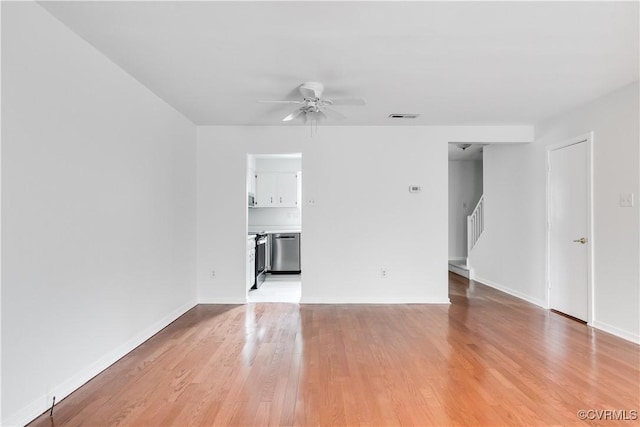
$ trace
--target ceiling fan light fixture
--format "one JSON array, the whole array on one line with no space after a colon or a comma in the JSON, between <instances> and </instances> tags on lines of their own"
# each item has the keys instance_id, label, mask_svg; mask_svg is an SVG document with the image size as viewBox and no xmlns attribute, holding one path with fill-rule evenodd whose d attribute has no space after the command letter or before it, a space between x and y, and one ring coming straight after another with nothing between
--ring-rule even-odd
<instances>
[{"instance_id":1,"label":"ceiling fan light fixture","mask_svg":"<svg viewBox=\"0 0 640 427\"><path fill-rule=\"evenodd\" d=\"M305 82L298 86L302 100L288 100L258 101L262 103L287 104L297 104L298 108L282 119L281 122L293 122L297 119L303 119L305 124L309 123L312 127L317 126L319 121L338 120L345 120L346 116L332 108L335 106L362 106L366 104L363 98L353 98L335 97L327 98L323 97L324 89L324 85L319 82Z\"/></svg>"}]
</instances>

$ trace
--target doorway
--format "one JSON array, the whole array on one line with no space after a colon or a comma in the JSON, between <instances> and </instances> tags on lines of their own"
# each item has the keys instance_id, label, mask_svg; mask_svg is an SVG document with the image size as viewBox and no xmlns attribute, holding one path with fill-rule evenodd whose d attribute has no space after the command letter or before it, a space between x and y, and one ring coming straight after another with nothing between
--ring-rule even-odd
<instances>
[{"instance_id":1,"label":"doorway","mask_svg":"<svg viewBox=\"0 0 640 427\"><path fill-rule=\"evenodd\" d=\"M253 201L247 208L247 222L248 242L251 247L251 237L255 236L256 247L254 253L255 272L248 272L247 302L277 302L300 303L302 288L302 191L302 153L290 153L288 154L247 154L247 185L248 199ZM247 257L248 263L248 271L252 267L250 247Z\"/></svg>"},{"instance_id":2,"label":"doorway","mask_svg":"<svg viewBox=\"0 0 640 427\"><path fill-rule=\"evenodd\" d=\"M591 228L591 176L591 149L592 135L588 134L547 147L547 299L547 305L551 309L583 321L590 323L592 310L591 259L592 255Z\"/></svg>"},{"instance_id":3,"label":"doorway","mask_svg":"<svg viewBox=\"0 0 640 427\"><path fill-rule=\"evenodd\" d=\"M470 233L469 226L471 220L483 198L483 151L485 144L463 143L450 143L448 149L448 256L448 267L449 271L469 279L470 273L470 266L468 262L469 255L475 241L471 241L470 234L478 240L481 229L477 228L478 233Z\"/></svg>"}]
</instances>

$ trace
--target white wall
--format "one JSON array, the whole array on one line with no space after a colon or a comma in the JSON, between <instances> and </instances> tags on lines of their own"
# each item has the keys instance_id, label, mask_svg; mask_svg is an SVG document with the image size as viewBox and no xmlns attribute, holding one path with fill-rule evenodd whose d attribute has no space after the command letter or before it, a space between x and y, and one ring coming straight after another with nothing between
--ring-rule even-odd
<instances>
[{"instance_id":1,"label":"white wall","mask_svg":"<svg viewBox=\"0 0 640 427\"><path fill-rule=\"evenodd\" d=\"M261 231L261 229L274 228L284 228L299 229L301 226L301 208L296 207L288 208L255 208L249 209L249 214L248 221L250 231Z\"/></svg>"},{"instance_id":2,"label":"white wall","mask_svg":"<svg viewBox=\"0 0 640 427\"><path fill-rule=\"evenodd\" d=\"M482 160L474 161L449 161L448 180L448 193L449 243L449 260L462 259L466 258L467 254L467 216L471 214L477 203L482 195L483 188L482 179Z\"/></svg>"},{"instance_id":3,"label":"white wall","mask_svg":"<svg viewBox=\"0 0 640 427\"><path fill-rule=\"evenodd\" d=\"M593 325L636 342L640 341L640 252L638 197L639 193L639 87L637 82L599 99L537 125L535 143L523 146L496 146L484 147L485 231L472 255L471 260L476 278L543 305L545 304L545 227L546 219L545 202L545 146L556 143L593 131L594 135L593 149L594 261L594 286L595 308L593 315ZM619 196L620 192L634 192L637 204L632 208L619 208Z\"/></svg>"},{"instance_id":4,"label":"white wall","mask_svg":"<svg viewBox=\"0 0 640 427\"><path fill-rule=\"evenodd\" d=\"M484 216L484 231L468 258L473 276L478 280L518 296L539 305L545 306L544 280L545 214L545 201L544 148L534 144L525 145L492 145L484 147L483 156Z\"/></svg>"},{"instance_id":5,"label":"white wall","mask_svg":"<svg viewBox=\"0 0 640 427\"><path fill-rule=\"evenodd\" d=\"M2 403L3 425L22 425L49 407L53 395L60 399L195 304L195 205L196 127L33 2L2 2Z\"/></svg>"},{"instance_id":6,"label":"white wall","mask_svg":"<svg viewBox=\"0 0 640 427\"><path fill-rule=\"evenodd\" d=\"M296 172L301 171L302 163L302 158L258 158L256 161L256 171L261 172Z\"/></svg>"},{"instance_id":7,"label":"white wall","mask_svg":"<svg viewBox=\"0 0 640 427\"><path fill-rule=\"evenodd\" d=\"M205 302L245 302L244 274L246 216L244 182L247 153L302 153L303 183L303 201L316 200L316 206L303 205L302 242L303 302L447 302L447 188L442 183L447 181L447 141L531 141L531 127L343 127L322 126L312 138L306 127L249 127L199 127L198 154L198 296ZM410 184L423 186L422 193L412 194L407 191ZM390 270L389 278L380 279L379 270L384 267ZM216 278L211 277L211 269L216 269Z\"/></svg>"}]
</instances>

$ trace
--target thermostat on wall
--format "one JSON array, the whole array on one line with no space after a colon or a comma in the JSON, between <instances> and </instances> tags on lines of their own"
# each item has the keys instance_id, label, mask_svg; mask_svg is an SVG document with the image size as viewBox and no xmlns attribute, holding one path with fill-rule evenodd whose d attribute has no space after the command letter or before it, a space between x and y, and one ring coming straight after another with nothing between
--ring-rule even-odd
<instances>
[{"instance_id":1,"label":"thermostat on wall","mask_svg":"<svg viewBox=\"0 0 640 427\"><path fill-rule=\"evenodd\" d=\"M421 187L419 186L418 186L413 185L409 186L409 192L412 193L419 193L421 191Z\"/></svg>"}]
</instances>

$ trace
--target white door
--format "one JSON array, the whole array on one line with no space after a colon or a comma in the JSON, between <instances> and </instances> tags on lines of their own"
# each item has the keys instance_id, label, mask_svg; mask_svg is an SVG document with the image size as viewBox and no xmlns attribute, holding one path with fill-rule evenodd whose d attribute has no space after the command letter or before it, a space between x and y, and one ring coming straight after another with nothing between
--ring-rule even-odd
<instances>
[{"instance_id":1,"label":"white door","mask_svg":"<svg viewBox=\"0 0 640 427\"><path fill-rule=\"evenodd\" d=\"M582 320L588 321L588 244L587 238L588 222L588 169L587 142L575 144L549 151L549 217L550 221L549 262L550 308Z\"/></svg>"}]
</instances>

